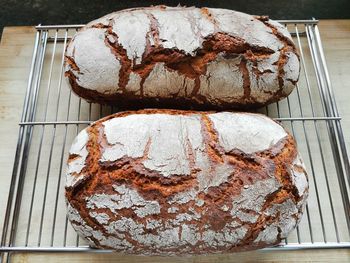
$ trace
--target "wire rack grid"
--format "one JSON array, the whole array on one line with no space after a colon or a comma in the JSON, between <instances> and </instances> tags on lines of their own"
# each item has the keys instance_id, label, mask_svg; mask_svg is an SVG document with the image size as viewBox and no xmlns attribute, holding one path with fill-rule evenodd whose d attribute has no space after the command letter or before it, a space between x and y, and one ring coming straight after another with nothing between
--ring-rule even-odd
<instances>
[{"instance_id":1,"label":"wire rack grid","mask_svg":"<svg viewBox=\"0 0 350 263\"><path fill-rule=\"evenodd\" d=\"M82 25L50 26L38 25L37 29L31 67L19 129L18 140L2 233L0 249L0 260L10 261L11 254L17 252L112 252L107 250L90 249L85 242L79 238L67 220L64 198L64 184L65 162L67 158L67 150L77 133L92 121L117 111L116 107L88 103L73 94L64 78L64 52L67 42ZM294 135L308 171L310 184L309 202L302 220L297 229L281 244L268 250L326 248L350 248L350 219L349 186L350 168L339 115L335 101L321 43L317 20L296 20L294 21L279 21L287 26L293 37L301 58L301 74L297 87L289 97L277 103L272 104L258 111L278 120Z\"/></svg>"}]
</instances>

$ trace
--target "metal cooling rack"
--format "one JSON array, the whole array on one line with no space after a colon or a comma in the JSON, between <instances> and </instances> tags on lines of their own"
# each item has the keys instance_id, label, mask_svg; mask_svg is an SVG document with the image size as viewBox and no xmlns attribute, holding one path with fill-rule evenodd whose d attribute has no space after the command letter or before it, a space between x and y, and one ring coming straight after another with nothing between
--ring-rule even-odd
<instances>
[{"instance_id":1,"label":"metal cooling rack","mask_svg":"<svg viewBox=\"0 0 350 263\"><path fill-rule=\"evenodd\" d=\"M68 87L63 75L64 50L68 40L82 25L54 26L40 26L37 29L30 74L19 128L18 141L4 222L0 249L1 259L9 261L12 253L19 252L109 252L111 251L91 249L80 239L67 221L64 197L64 184L65 162L67 158L67 150L77 133L92 121L111 113L116 112L117 108L88 103L74 95ZM259 111L279 120L295 137L307 168L310 182L310 192L308 204L302 220L298 227L281 245L267 250L326 248L350 248L350 218L349 187L350 167L341 126L341 121L335 101L321 43L317 20L298 20L296 21L281 21L291 33L298 48L301 59L301 74L298 86L288 98L264 108Z\"/></svg>"}]
</instances>

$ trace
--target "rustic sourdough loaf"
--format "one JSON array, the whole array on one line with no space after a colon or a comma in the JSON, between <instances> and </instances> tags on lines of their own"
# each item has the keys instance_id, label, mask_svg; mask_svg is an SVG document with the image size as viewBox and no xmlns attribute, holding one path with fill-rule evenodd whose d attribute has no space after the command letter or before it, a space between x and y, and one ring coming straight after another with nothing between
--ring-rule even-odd
<instances>
[{"instance_id":1,"label":"rustic sourdough loaf","mask_svg":"<svg viewBox=\"0 0 350 263\"><path fill-rule=\"evenodd\" d=\"M69 154L66 187L66 199L68 207L68 217L76 231L94 247L103 248L110 248L120 252L147 255L194 254L228 252L255 249L277 244L293 230L300 220L308 193L308 179L293 138L278 124L264 115L226 112L217 113L168 110L143 110L134 112L122 112L101 119L79 133L72 145Z\"/></svg>"},{"instance_id":2,"label":"rustic sourdough loaf","mask_svg":"<svg viewBox=\"0 0 350 263\"><path fill-rule=\"evenodd\" d=\"M92 102L115 104L121 107L135 108L160 106L164 107L214 109L245 108L261 106L285 98L293 89L298 79L300 70L299 59L291 37L286 28L280 24L265 17L257 17L230 10L211 8L158 7L128 9L113 13L91 22L81 29L73 38L67 47L65 61L65 73L75 93Z\"/></svg>"}]
</instances>

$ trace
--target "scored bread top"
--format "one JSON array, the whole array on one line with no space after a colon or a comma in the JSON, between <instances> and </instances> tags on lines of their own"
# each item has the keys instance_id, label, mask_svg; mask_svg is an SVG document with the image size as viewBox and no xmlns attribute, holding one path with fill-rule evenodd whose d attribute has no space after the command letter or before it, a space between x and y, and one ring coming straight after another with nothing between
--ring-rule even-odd
<instances>
[{"instance_id":1,"label":"scored bread top","mask_svg":"<svg viewBox=\"0 0 350 263\"><path fill-rule=\"evenodd\" d=\"M278 243L296 226L301 217L308 191L308 182L305 169L297 152L295 141L280 125L267 117L260 114L223 112L219 113L166 110L142 110L142 111L118 113L99 120L79 133L72 145L70 151L66 184L66 198L68 205L68 217L79 234L88 240L90 245L103 248L111 248L121 252L140 254L196 254L226 251L248 250Z\"/></svg>"},{"instance_id":2,"label":"scored bread top","mask_svg":"<svg viewBox=\"0 0 350 263\"><path fill-rule=\"evenodd\" d=\"M299 59L289 32L280 24L265 17L256 17L231 10L210 8L191 8L156 6L158 7L128 9L113 13L89 23L73 37L66 50L66 73L73 89L77 94L92 101L125 103L124 101L150 100L153 104L157 101L176 99L182 102L182 106L189 105L221 108L238 107L244 105L262 105L279 99L286 96L292 91L299 76Z\"/></svg>"}]
</instances>

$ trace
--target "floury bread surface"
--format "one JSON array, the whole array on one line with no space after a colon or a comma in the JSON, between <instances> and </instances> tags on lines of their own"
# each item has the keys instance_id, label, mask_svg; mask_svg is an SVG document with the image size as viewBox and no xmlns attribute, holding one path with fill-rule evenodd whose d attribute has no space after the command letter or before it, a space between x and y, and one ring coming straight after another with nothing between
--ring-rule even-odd
<instances>
[{"instance_id":1,"label":"floury bread surface","mask_svg":"<svg viewBox=\"0 0 350 263\"><path fill-rule=\"evenodd\" d=\"M68 217L76 231L94 247L113 249L120 252L136 254L154 255L220 253L254 249L270 246L278 243L294 229L300 220L305 205L308 192L308 179L293 138L277 123L265 116L256 114L223 112L219 113L166 110L142 110L142 111L118 113L99 120L79 133L72 145L69 154L66 187L66 197L68 208Z\"/></svg>"},{"instance_id":2,"label":"floury bread surface","mask_svg":"<svg viewBox=\"0 0 350 263\"><path fill-rule=\"evenodd\" d=\"M300 70L299 59L291 37L286 28L280 24L265 17L257 17L230 10L210 8L194 8L157 6L158 7L128 9L113 13L91 22L81 29L70 42L66 50L65 71L74 92L89 101L114 104L123 107L159 107L214 109L245 108L261 106L281 99L291 93L298 79Z\"/></svg>"}]
</instances>

